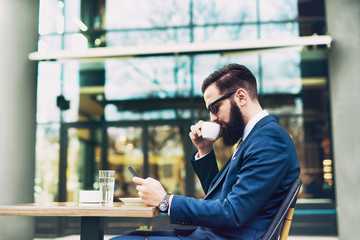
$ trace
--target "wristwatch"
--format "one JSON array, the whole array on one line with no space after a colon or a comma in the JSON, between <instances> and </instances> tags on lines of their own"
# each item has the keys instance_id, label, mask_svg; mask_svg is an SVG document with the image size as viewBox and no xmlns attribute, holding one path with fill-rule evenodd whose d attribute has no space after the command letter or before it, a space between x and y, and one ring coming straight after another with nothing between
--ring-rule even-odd
<instances>
[{"instance_id":1,"label":"wristwatch","mask_svg":"<svg viewBox=\"0 0 360 240\"><path fill-rule=\"evenodd\" d=\"M169 201L168 201L171 194L167 193L164 198L159 204L158 207L161 213L162 212L167 212L168 210L169 205Z\"/></svg>"}]
</instances>

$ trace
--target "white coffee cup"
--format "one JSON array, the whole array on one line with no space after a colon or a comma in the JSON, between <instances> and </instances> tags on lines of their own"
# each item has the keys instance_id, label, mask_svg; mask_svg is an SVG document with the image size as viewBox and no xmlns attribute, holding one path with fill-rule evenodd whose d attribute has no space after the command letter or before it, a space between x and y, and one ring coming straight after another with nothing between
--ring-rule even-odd
<instances>
[{"instance_id":1,"label":"white coffee cup","mask_svg":"<svg viewBox=\"0 0 360 240\"><path fill-rule=\"evenodd\" d=\"M216 123L210 122L203 122L201 127L202 137L207 140L214 141L218 138L220 131L220 125Z\"/></svg>"}]
</instances>

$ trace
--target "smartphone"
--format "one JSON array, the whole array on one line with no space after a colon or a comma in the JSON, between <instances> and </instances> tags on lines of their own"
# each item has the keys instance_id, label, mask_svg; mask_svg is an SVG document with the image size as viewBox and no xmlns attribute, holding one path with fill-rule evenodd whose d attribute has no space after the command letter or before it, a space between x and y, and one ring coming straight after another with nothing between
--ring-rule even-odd
<instances>
[{"instance_id":1,"label":"smartphone","mask_svg":"<svg viewBox=\"0 0 360 240\"><path fill-rule=\"evenodd\" d=\"M137 173L135 171L130 165L128 168L131 173L134 177L139 177Z\"/></svg>"}]
</instances>

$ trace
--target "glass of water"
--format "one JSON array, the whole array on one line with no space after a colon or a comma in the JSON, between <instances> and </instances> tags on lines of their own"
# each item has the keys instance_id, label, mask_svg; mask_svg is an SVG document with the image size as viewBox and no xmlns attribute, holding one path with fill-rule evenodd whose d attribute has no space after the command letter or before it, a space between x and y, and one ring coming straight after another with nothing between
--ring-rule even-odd
<instances>
[{"instance_id":1,"label":"glass of water","mask_svg":"<svg viewBox=\"0 0 360 240\"><path fill-rule=\"evenodd\" d=\"M101 204L107 206L111 206L113 205L114 191L115 171L113 170L100 170L99 173L99 181L101 200Z\"/></svg>"}]
</instances>

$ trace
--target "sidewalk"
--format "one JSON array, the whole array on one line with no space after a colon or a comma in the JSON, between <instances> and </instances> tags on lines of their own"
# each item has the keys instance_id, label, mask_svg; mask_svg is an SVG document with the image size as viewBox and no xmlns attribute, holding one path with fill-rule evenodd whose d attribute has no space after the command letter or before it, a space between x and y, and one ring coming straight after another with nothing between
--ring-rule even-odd
<instances>
[{"instance_id":1,"label":"sidewalk","mask_svg":"<svg viewBox=\"0 0 360 240\"><path fill-rule=\"evenodd\" d=\"M339 238L338 237L326 236L290 236L289 235L288 240L339 240ZM32 240L80 240L80 236L78 235L73 235L69 236L60 238L35 238ZM108 235L104 236L104 240L108 240L115 236L111 236Z\"/></svg>"}]
</instances>

